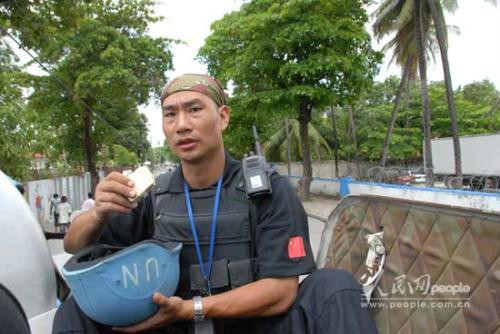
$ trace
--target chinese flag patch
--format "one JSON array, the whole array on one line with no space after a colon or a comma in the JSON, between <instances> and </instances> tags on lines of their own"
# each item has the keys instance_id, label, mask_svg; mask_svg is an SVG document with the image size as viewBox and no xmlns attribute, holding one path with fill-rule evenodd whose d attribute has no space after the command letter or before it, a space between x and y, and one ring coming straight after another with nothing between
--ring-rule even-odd
<instances>
[{"instance_id":1,"label":"chinese flag patch","mask_svg":"<svg viewBox=\"0 0 500 334\"><path fill-rule=\"evenodd\" d=\"M301 236L297 236L289 238L288 245L288 254L289 258L298 258L303 257L306 255L304 246L303 239Z\"/></svg>"}]
</instances>

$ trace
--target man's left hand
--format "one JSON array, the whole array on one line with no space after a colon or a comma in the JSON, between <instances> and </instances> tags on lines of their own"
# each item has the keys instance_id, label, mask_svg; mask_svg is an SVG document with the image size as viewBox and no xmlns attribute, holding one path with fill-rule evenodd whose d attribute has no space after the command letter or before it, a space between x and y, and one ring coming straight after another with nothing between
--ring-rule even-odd
<instances>
[{"instance_id":1,"label":"man's left hand","mask_svg":"<svg viewBox=\"0 0 500 334\"><path fill-rule=\"evenodd\" d=\"M140 323L126 327L117 327L112 329L116 331L126 333L135 333L157 328L165 327L174 322L187 319L190 317L186 314L185 305L184 307L186 301L178 297L174 296L169 298L157 292L153 296L153 302L159 306L159 310L154 315Z\"/></svg>"}]
</instances>

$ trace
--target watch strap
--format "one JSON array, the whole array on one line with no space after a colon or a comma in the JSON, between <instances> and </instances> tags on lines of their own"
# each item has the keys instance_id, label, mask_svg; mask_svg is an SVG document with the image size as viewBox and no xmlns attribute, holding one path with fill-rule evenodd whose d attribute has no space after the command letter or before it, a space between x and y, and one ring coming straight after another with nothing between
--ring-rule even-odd
<instances>
[{"instance_id":1,"label":"watch strap","mask_svg":"<svg viewBox=\"0 0 500 334\"><path fill-rule=\"evenodd\" d=\"M202 300L201 296L196 296L193 298L194 312L194 319L192 319L196 322L203 321L205 318L203 314L203 309Z\"/></svg>"}]
</instances>

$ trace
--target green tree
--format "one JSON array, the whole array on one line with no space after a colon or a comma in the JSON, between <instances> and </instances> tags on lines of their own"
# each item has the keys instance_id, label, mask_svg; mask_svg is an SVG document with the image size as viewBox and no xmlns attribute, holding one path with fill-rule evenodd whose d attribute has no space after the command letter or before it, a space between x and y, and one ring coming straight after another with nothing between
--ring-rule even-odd
<instances>
[{"instance_id":1,"label":"green tree","mask_svg":"<svg viewBox=\"0 0 500 334\"><path fill-rule=\"evenodd\" d=\"M131 152L124 147L120 145L115 144L114 146L113 144L113 162L115 166L122 167L133 167L137 165L139 161L138 157L137 156L134 152Z\"/></svg>"},{"instance_id":2,"label":"green tree","mask_svg":"<svg viewBox=\"0 0 500 334\"><path fill-rule=\"evenodd\" d=\"M263 148L264 153L273 161L287 161L287 139L290 143L291 153L291 160L299 160L302 155L301 149L302 149L300 133L300 124L295 118L289 121L289 127L288 138L284 121L280 122L284 125L280 128L264 143ZM331 150L326 140L322 136L312 123L309 123L309 127L308 131L309 135L309 140L312 150L312 158L319 160L331 157Z\"/></svg>"},{"instance_id":3,"label":"green tree","mask_svg":"<svg viewBox=\"0 0 500 334\"><path fill-rule=\"evenodd\" d=\"M361 156L366 161L376 160L380 153L384 139L384 132L387 120L393 109L393 102L398 90L399 80L395 77L389 77L383 82L375 83L372 90L366 91L361 97L354 109L364 111L355 113L358 130L358 136ZM457 117L458 125L462 130L463 135L469 135L496 132L500 131L499 112L492 111L499 93L490 82L468 84L454 92L457 111ZM417 83L411 83L405 103L401 104L400 115L395 123L388 158L390 162L404 164L420 162L422 157L422 135L421 126L422 122L420 90ZM433 111L433 117L431 121L432 137L451 137L451 129L446 96L446 87L444 82L434 82L429 85L430 106ZM341 145L341 155L346 159L354 150L345 132L348 125L347 117L341 115L339 122Z\"/></svg>"},{"instance_id":4,"label":"green tree","mask_svg":"<svg viewBox=\"0 0 500 334\"><path fill-rule=\"evenodd\" d=\"M377 21L375 25L381 31L385 34L392 31L397 32L403 29L408 29L409 33L407 35L409 42L401 43L401 47L413 47L416 51L415 53L418 64L422 104L422 124L424 136L424 160L426 175L426 181L429 186L433 181L431 145L430 111L427 82L427 73L426 48L431 24L431 20L429 11L424 0L386 0L382 2L377 10ZM410 57L413 53L407 52ZM407 62L409 57L405 57ZM414 41L414 44L410 42Z\"/></svg>"},{"instance_id":5,"label":"green tree","mask_svg":"<svg viewBox=\"0 0 500 334\"><path fill-rule=\"evenodd\" d=\"M394 21L394 16L386 14L385 8L382 4L374 14L376 20L373 26L374 33L379 41L387 35L391 34L395 31L395 36L383 47L383 51L387 52L392 50L392 55L390 63L397 63L401 68L401 78L394 101L394 105L387 127L386 135L380 158L380 164L385 167L389 151L392 135L404 92L408 89L409 84L416 79L417 63L416 35L413 20L408 20L395 26ZM434 49L433 40L430 35L427 41L426 51L431 54Z\"/></svg>"},{"instance_id":6,"label":"green tree","mask_svg":"<svg viewBox=\"0 0 500 334\"><path fill-rule=\"evenodd\" d=\"M131 116L130 120L127 121L126 127L118 130L114 136L113 140L114 142L123 146L137 155L141 161L145 160L146 153L151 147L151 146L147 138L148 129L147 128L147 118L145 115L138 112L134 112Z\"/></svg>"},{"instance_id":7,"label":"green tree","mask_svg":"<svg viewBox=\"0 0 500 334\"><path fill-rule=\"evenodd\" d=\"M464 99L473 103L491 107L491 112L500 111L498 109L500 106L500 95L493 83L488 80L484 80L480 82L475 82L466 85L461 89Z\"/></svg>"},{"instance_id":8,"label":"green tree","mask_svg":"<svg viewBox=\"0 0 500 334\"><path fill-rule=\"evenodd\" d=\"M111 1L51 1L32 3L24 9L26 16L35 18L31 24L18 15L18 10L14 6L10 18L24 44L38 52L40 59L50 71L51 75L35 78L34 91L30 99L30 108L46 115L45 122L58 129L62 127L66 130L60 134L71 161L85 161L85 168L91 172L93 187L97 181L96 161L99 151L106 144L111 145L117 137L118 142L138 153L145 151L147 132L143 131L145 122L138 114L138 106L147 102L150 97L158 94L162 84L166 81L165 72L172 69L170 46L171 41L166 39L155 39L145 35L148 24L157 20L152 14L153 2L148 0L136 1L129 0ZM37 31L37 22L43 22L44 29ZM44 13L51 13L48 19L44 18Z\"/></svg>"},{"instance_id":9,"label":"green tree","mask_svg":"<svg viewBox=\"0 0 500 334\"><path fill-rule=\"evenodd\" d=\"M500 124L494 120L494 114L490 113L492 105L485 101L491 101L496 90L490 91L486 85L484 91L471 92L478 88L475 82L454 93L457 110L457 119L458 125L462 130L463 135L469 135L496 132L500 128ZM431 99L431 107L434 115L432 121L433 137L451 137L452 135L448 113L447 104L443 103L446 99L446 86L444 82L437 82L429 86L429 91Z\"/></svg>"},{"instance_id":10,"label":"green tree","mask_svg":"<svg viewBox=\"0 0 500 334\"><path fill-rule=\"evenodd\" d=\"M242 100L241 107L249 112L268 114L278 114L299 120L304 177L300 191L303 197L308 197L312 174L309 134L309 125L312 115L312 111L334 103L349 104L355 101L360 92L371 84L381 58L380 54L372 50L369 34L363 29L368 17L360 1L322 0L303 1L299 0L285 1L255 0L243 5L239 11L228 14L222 19L212 24L212 32L199 52L200 59L206 63L210 72L225 83L231 82L236 96Z\"/></svg>"},{"instance_id":11,"label":"green tree","mask_svg":"<svg viewBox=\"0 0 500 334\"><path fill-rule=\"evenodd\" d=\"M387 0L382 2L377 11L377 21L374 26L376 31L380 32L395 31L400 35L406 31L408 36L414 36L414 41L408 39L399 39L398 44L400 51L411 50L416 46L420 76L422 96L424 137L425 138L426 158L425 158L428 182L432 175L432 165L430 149L430 131L427 127L430 123L430 113L428 109L429 102L426 90L426 70L425 49L429 47L430 27L433 26L437 43L439 47L443 69L446 88L446 95L452 136L454 145L455 173L458 177L462 177L461 159L457 113L447 52L448 43L446 22L444 16L445 11L454 12L457 7L457 1L425 0ZM497 0L487 0L495 5ZM403 76L407 75L403 66ZM381 161L386 162L383 154ZM413 54L406 51L407 56ZM406 61L410 61L410 57L406 57ZM391 127L391 123L389 123L389 131ZM396 99L396 109L398 101ZM405 29L411 27L414 29ZM405 46L402 42L406 42Z\"/></svg>"},{"instance_id":12,"label":"green tree","mask_svg":"<svg viewBox=\"0 0 500 334\"><path fill-rule=\"evenodd\" d=\"M2 148L0 154L0 170L13 177L23 180L27 178L31 160L31 155L29 149L31 134L25 112L26 107L22 97L22 89L25 84L20 69L14 64L17 60L11 49L3 39L0 39L0 147Z\"/></svg>"},{"instance_id":13,"label":"green tree","mask_svg":"<svg viewBox=\"0 0 500 334\"><path fill-rule=\"evenodd\" d=\"M448 47L447 30L444 14L444 9L453 12L458 6L457 1L455 0L442 1L436 0L425 0L429 9L435 29L441 57L445 81L450 121L454 147L455 173L458 178L462 178L461 154L460 147L458 121L457 120L457 108L456 108L449 63L447 51ZM496 5L497 1L495 0L486 0Z\"/></svg>"}]
</instances>

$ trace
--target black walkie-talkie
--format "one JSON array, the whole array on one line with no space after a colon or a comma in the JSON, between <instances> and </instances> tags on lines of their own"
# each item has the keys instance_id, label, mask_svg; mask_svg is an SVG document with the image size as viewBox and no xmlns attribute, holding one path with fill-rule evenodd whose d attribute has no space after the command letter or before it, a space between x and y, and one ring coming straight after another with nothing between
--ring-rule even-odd
<instances>
[{"instance_id":1,"label":"black walkie-talkie","mask_svg":"<svg viewBox=\"0 0 500 334\"><path fill-rule=\"evenodd\" d=\"M262 151L256 127L252 126L255 144L256 154L245 157L242 162L243 174L245 179L247 196L251 197L262 194L268 194L272 193L270 181L267 171L268 168L267 163Z\"/></svg>"}]
</instances>

